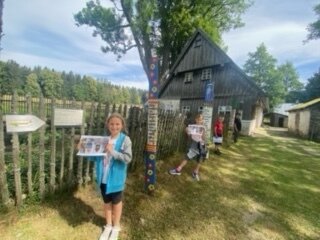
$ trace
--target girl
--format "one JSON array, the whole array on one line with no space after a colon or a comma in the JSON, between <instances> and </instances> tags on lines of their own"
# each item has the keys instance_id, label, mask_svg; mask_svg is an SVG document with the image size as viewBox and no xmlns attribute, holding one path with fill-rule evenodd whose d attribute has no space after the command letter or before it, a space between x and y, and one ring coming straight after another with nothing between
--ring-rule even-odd
<instances>
[{"instance_id":1,"label":"girl","mask_svg":"<svg viewBox=\"0 0 320 240\"><path fill-rule=\"evenodd\" d=\"M215 153L219 155L221 155L220 146L222 145L223 137L223 126L224 116L222 115L220 115L214 124L213 131L213 141L215 145Z\"/></svg>"},{"instance_id":2,"label":"girl","mask_svg":"<svg viewBox=\"0 0 320 240\"><path fill-rule=\"evenodd\" d=\"M119 113L113 113L106 119L106 127L108 132L109 140L105 147L106 156L102 157L95 157L96 165L97 182L100 187L102 196L104 203L104 208L106 224L99 240L117 240L120 229L120 221L122 213L122 197L126 179L127 171L127 166L130 162L132 158L132 144L130 138L124 133L125 127L125 120Z\"/></svg>"}]
</instances>

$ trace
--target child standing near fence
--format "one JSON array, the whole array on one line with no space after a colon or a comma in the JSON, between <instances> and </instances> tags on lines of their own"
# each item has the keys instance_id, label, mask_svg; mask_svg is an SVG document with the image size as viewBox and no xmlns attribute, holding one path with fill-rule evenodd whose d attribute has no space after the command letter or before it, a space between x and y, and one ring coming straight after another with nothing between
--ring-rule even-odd
<instances>
[{"instance_id":1,"label":"child standing near fence","mask_svg":"<svg viewBox=\"0 0 320 240\"><path fill-rule=\"evenodd\" d=\"M174 175L181 175L181 172L184 166L191 160L195 160L197 163L192 173L192 177L196 180L198 181L200 180L199 173L201 162L201 161L205 160L207 154L205 144L205 129L203 123L203 118L202 114L198 114L195 119L195 123L199 126L201 130L200 134L194 135L193 135L188 126L186 129L187 134L191 137L191 142L187 153L185 159L183 159L181 163L175 168L169 170L169 174Z\"/></svg>"},{"instance_id":2,"label":"child standing near fence","mask_svg":"<svg viewBox=\"0 0 320 240\"><path fill-rule=\"evenodd\" d=\"M130 138L125 133L125 120L119 113L112 113L107 119L105 124L108 132L109 140L105 147L106 156L100 157L91 157L91 159L96 161L96 180L100 188L102 197L104 202L104 209L106 224L102 233L100 236L99 240L117 240L120 229L120 221L122 213L122 209L123 205L122 200L127 173L127 165L131 162L132 156L132 144Z\"/></svg>"},{"instance_id":3,"label":"child standing near fence","mask_svg":"<svg viewBox=\"0 0 320 240\"><path fill-rule=\"evenodd\" d=\"M220 146L222 145L223 139L223 125L224 117L223 115L219 115L219 116L215 123L214 122L213 133L213 141L215 145L215 150L214 152L219 155L221 155Z\"/></svg>"}]
</instances>

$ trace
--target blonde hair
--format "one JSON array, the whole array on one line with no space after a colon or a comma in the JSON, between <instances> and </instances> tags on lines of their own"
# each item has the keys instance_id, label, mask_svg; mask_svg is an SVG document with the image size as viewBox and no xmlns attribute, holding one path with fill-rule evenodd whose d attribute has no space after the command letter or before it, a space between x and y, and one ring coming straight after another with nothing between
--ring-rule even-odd
<instances>
[{"instance_id":1,"label":"blonde hair","mask_svg":"<svg viewBox=\"0 0 320 240\"><path fill-rule=\"evenodd\" d=\"M112 118L117 118L121 120L123 127L122 125L122 129L121 131L125 133L126 134L127 134L126 125L126 123L124 117L119 113L115 112L111 114L106 120L105 125L106 123L106 128L109 135L109 130L107 126Z\"/></svg>"}]
</instances>

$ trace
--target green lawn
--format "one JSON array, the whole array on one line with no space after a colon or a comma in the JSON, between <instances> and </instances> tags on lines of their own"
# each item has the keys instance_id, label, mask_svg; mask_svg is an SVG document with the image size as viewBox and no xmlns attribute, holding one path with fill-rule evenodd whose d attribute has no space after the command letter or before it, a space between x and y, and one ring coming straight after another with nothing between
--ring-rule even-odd
<instances>
[{"instance_id":1,"label":"green lawn","mask_svg":"<svg viewBox=\"0 0 320 240\"><path fill-rule=\"evenodd\" d=\"M181 176L170 176L166 171L180 161L183 154L162 161L158 159L157 188L154 196L148 196L143 193L143 171L130 174L124 199L125 203L122 224L121 240L191 239L208 240L221 240L225 239L244 240L297 239L320 239L320 144L303 140L287 137L285 132L274 131L273 129L262 129L253 137L242 137L238 143L222 149L223 154L218 157L212 154L210 159L205 162L201 170L201 182L195 182L191 177L192 163L186 166ZM70 194L64 194L51 200L40 206L31 206L0 215L0 225L1 239L7 240L12 239L69 239L98 239L104 221L100 197L92 188L86 188Z\"/></svg>"}]
</instances>

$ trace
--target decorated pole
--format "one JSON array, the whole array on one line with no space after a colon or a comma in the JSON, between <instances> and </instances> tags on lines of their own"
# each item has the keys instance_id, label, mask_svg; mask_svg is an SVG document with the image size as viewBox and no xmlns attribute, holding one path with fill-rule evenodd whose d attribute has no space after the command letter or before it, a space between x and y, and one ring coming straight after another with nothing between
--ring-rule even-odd
<instances>
[{"instance_id":1,"label":"decorated pole","mask_svg":"<svg viewBox=\"0 0 320 240\"><path fill-rule=\"evenodd\" d=\"M158 60L156 57L152 57L149 69L149 83L148 106L148 121L147 142L144 155L145 165L145 189L150 195L154 192L156 180L156 156L157 148L158 126L158 109L159 105L158 96L158 92L159 88L158 83Z\"/></svg>"},{"instance_id":2,"label":"decorated pole","mask_svg":"<svg viewBox=\"0 0 320 240\"><path fill-rule=\"evenodd\" d=\"M205 86L205 90L204 97L205 103L203 109L203 113L204 123L206 131L205 130L206 136L206 142L209 143L211 142L212 122L213 107L214 95L214 85L212 81L208 81L206 85Z\"/></svg>"}]
</instances>

